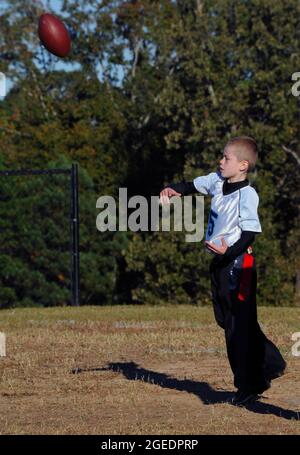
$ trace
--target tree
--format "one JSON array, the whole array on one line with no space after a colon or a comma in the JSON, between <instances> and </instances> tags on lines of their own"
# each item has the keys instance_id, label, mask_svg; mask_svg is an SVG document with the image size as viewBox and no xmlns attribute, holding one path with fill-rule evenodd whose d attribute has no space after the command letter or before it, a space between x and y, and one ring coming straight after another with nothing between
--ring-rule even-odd
<instances>
[{"instance_id":1,"label":"tree","mask_svg":"<svg viewBox=\"0 0 300 455\"><path fill-rule=\"evenodd\" d=\"M97 196L108 194L116 196L120 186L128 187L128 195L138 194L146 196L157 195L162 187L171 181L188 180L215 170L228 137L244 134L256 137L260 150L256 172L249 176L260 196L260 214L263 230L255 244L260 282L259 302L265 304L292 304L295 296L295 283L299 268L299 173L294 159L299 157L299 99L291 94L291 75L299 69L299 2L249 0L238 2L230 0L153 1L89 0L64 1L61 16L70 30L73 42L72 51L61 66L57 67L57 60L39 46L36 31L36 22L41 6L37 1L11 0L7 9L1 15L3 33L0 39L1 69L15 79L14 89L0 107L0 135L2 140L4 165L45 166L62 155L71 160L76 159L92 179ZM112 274L115 280L114 300L126 299L160 301L166 298L178 301L202 302L209 294L205 252L164 234L118 233L110 237L112 245L102 236L97 248L112 248L115 252L115 264ZM197 285L198 292L188 280L189 275ZM155 281L163 284L159 291Z\"/></svg>"}]
</instances>

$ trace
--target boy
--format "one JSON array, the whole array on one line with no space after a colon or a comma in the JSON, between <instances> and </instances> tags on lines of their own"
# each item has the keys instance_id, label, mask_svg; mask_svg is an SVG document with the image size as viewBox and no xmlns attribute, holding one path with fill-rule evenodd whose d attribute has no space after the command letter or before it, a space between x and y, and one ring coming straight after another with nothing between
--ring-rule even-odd
<instances>
[{"instance_id":1,"label":"boy","mask_svg":"<svg viewBox=\"0 0 300 455\"><path fill-rule=\"evenodd\" d=\"M232 139L226 144L218 172L196 178L192 182L173 184L162 190L160 197L161 203L169 203L169 197L176 195L184 195L200 192L212 196L211 207L206 234L205 247L214 256L210 266L211 287L214 312L218 325L224 329L228 357L234 377L234 385L238 389L231 403L242 406L257 399L259 395L270 387L270 381L282 375L287 365L276 346L264 336L257 321L256 292L257 278L255 260L251 246L257 234L262 231L257 211L259 199L255 189L251 187L246 174L254 169L258 153L257 145L253 138L242 136Z\"/></svg>"}]
</instances>

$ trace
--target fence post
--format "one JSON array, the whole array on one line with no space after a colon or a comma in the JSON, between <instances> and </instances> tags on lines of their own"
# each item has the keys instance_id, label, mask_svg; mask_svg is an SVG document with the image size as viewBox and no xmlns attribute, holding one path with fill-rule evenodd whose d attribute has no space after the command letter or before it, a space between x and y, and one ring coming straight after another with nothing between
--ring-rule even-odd
<instances>
[{"instance_id":1,"label":"fence post","mask_svg":"<svg viewBox=\"0 0 300 455\"><path fill-rule=\"evenodd\" d=\"M71 304L74 306L79 306L80 304L79 286L80 280L80 268L79 245L79 214L78 191L78 164L72 164L71 173L71 234L72 238L71 265Z\"/></svg>"}]
</instances>

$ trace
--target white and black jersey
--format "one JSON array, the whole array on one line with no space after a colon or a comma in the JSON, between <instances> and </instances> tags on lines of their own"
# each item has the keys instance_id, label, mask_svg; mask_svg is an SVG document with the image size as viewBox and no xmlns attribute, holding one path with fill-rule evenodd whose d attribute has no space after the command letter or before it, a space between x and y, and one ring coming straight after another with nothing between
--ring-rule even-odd
<instances>
[{"instance_id":1,"label":"white and black jersey","mask_svg":"<svg viewBox=\"0 0 300 455\"><path fill-rule=\"evenodd\" d=\"M225 179L218 171L207 175L198 177L194 179L193 183L197 191L203 194L212 196L211 206L206 233L206 240L211 241L220 246L222 236L229 247L239 240L243 231L262 232L257 210L259 202L259 198L255 189L249 184L227 194L223 194L223 186Z\"/></svg>"}]
</instances>

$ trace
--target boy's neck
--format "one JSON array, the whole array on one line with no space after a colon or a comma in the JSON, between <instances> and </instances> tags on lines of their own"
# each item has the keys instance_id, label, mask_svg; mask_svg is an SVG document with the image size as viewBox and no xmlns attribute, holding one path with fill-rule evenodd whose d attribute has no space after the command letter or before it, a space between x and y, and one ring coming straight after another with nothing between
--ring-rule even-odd
<instances>
[{"instance_id":1,"label":"boy's neck","mask_svg":"<svg viewBox=\"0 0 300 455\"><path fill-rule=\"evenodd\" d=\"M227 179L228 183L233 183L245 181L247 178L247 174L240 176L234 176L230 178Z\"/></svg>"}]
</instances>

